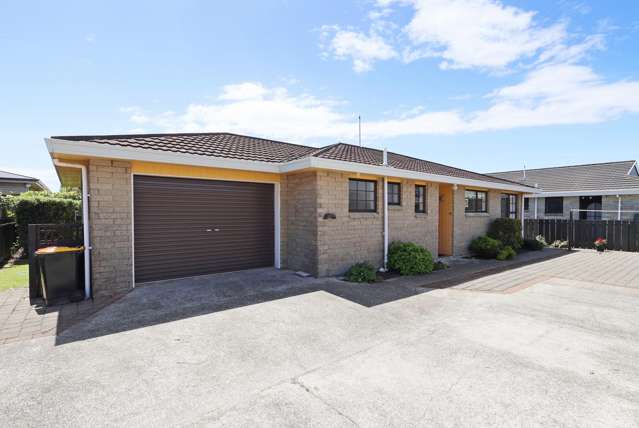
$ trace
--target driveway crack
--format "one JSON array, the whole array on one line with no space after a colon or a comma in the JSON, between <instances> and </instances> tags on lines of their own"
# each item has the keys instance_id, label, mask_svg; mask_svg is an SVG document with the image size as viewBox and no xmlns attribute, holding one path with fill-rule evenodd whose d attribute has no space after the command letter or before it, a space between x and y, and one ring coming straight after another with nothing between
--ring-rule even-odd
<instances>
[{"instance_id":1,"label":"driveway crack","mask_svg":"<svg viewBox=\"0 0 639 428\"><path fill-rule=\"evenodd\" d=\"M321 402L340 416L349 421L354 426L359 428L359 424L353 419L325 400L322 397L315 393L308 387L298 378L294 378L291 380L291 384L298 386L309 394L313 397Z\"/></svg>"}]
</instances>

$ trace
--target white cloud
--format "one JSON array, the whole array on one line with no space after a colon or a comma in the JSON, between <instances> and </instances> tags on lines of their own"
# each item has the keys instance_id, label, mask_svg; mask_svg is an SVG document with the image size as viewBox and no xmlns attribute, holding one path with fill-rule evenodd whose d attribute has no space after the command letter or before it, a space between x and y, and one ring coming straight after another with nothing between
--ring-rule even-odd
<instances>
[{"instance_id":1,"label":"white cloud","mask_svg":"<svg viewBox=\"0 0 639 428\"><path fill-rule=\"evenodd\" d=\"M534 22L535 13L506 5L496 0L414 0L415 14L404 30L415 49L420 50L426 49L430 55L441 57L444 61L439 65L444 68L469 68L474 67L500 69L522 58L530 58L541 49L554 45L565 37L565 29L563 24L556 24L544 27Z\"/></svg>"},{"instance_id":2,"label":"white cloud","mask_svg":"<svg viewBox=\"0 0 639 428\"><path fill-rule=\"evenodd\" d=\"M370 24L367 32L352 29L344 30L337 26L323 26L321 30L321 44L323 56L339 59L352 59L356 72L369 71L375 62L392 59L401 59L405 64L425 58L441 58L440 67L444 69L478 69L502 72L512 68L551 60L557 62L564 60L575 61L584 57L588 51L604 47L602 35L587 36L583 39L568 34L566 22L546 22L537 16L537 12L507 5L499 0L378 0L374 7L366 14ZM410 19L402 24L392 19L395 9L409 7Z\"/></svg>"},{"instance_id":3,"label":"white cloud","mask_svg":"<svg viewBox=\"0 0 639 428\"><path fill-rule=\"evenodd\" d=\"M321 31L323 55L327 57L331 55L337 59L344 60L351 59L353 63L353 70L359 73L371 70L375 62L381 60L388 60L397 56L397 52L375 31L371 31L368 35L363 33L347 30L343 30L336 26L323 26Z\"/></svg>"},{"instance_id":4,"label":"white cloud","mask_svg":"<svg viewBox=\"0 0 639 428\"><path fill-rule=\"evenodd\" d=\"M222 100L238 100L261 99L266 95L268 91L261 83L249 82L227 85L223 87L223 92L218 98Z\"/></svg>"},{"instance_id":5,"label":"white cloud","mask_svg":"<svg viewBox=\"0 0 639 428\"><path fill-rule=\"evenodd\" d=\"M486 108L469 111L458 109L431 111L419 105L408 112L396 114L392 117L377 120L363 119L363 138L370 140L411 135L445 135L540 126L596 123L615 119L626 113L639 113L639 82L630 80L607 82L588 67L574 64L549 64L531 72L518 84L500 88L485 97ZM234 132L302 143L315 140L341 141L354 141L357 127L354 115L343 112L342 105L334 100L322 99L306 94L290 94L287 89L279 87L271 88L258 84L264 90L262 95L246 99L222 99L209 103L196 103L189 105L182 114L169 111L157 114L148 114L137 107L124 109L133 124L145 123L145 129L153 128L165 132ZM239 87L243 84L225 86L222 95L229 86Z\"/></svg>"}]
</instances>

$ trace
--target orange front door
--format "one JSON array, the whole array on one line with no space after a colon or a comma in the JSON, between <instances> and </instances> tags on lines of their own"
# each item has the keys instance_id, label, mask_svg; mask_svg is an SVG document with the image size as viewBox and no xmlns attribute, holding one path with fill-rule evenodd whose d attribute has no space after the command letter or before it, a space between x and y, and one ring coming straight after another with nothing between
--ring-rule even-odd
<instances>
[{"instance_id":1,"label":"orange front door","mask_svg":"<svg viewBox=\"0 0 639 428\"><path fill-rule=\"evenodd\" d=\"M452 186L441 184L439 187L439 239L438 252L440 256L453 256L453 191Z\"/></svg>"}]
</instances>

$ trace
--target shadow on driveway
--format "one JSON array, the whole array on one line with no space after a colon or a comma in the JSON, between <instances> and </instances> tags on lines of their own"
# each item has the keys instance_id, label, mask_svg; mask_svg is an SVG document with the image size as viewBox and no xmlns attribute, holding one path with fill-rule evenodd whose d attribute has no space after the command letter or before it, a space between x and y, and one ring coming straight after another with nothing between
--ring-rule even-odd
<instances>
[{"instance_id":1,"label":"shadow on driveway","mask_svg":"<svg viewBox=\"0 0 639 428\"><path fill-rule=\"evenodd\" d=\"M465 281L557 257L568 253L564 251L526 256L510 263L495 264L491 261L481 261L473 260L454 266L450 269L418 277L405 277L374 284L358 284L346 282L333 278L301 278L291 271L266 268L155 282L137 286L134 290L116 302L108 306L84 322L76 324L56 337L56 346L69 343L173 321L320 291L324 291L366 307L371 307L458 284Z\"/></svg>"}]
</instances>

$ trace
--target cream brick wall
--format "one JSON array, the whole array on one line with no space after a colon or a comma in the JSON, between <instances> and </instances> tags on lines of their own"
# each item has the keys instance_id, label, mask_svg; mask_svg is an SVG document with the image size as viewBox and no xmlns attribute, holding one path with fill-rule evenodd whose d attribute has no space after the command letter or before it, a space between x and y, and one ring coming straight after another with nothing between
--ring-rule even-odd
<instances>
[{"instance_id":1,"label":"cream brick wall","mask_svg":"<svg viewBox=\"0 0 639 428\"><path fill-rule=\"evenodd\" d=\"M491 190L488 191L488 213L465 213L465 187L459 186L457 190L454 190L453 248L455 256L461 256L470 254L468 248L472 240L477 237L487 233L490 223L495 219L501 217L501 191Z\"/></svg>"},{"instance_id":2,"label":"cream brick wall","mask_svg":"<svg viewBox=\"0 0 639 428\"><path fill-rule=\"evenodd\" d=\"M352 175L333 171L318 171L317 176L318 202L316 219L318 223L318 276L342 274L354 263L367 261L377 267L382 267L383 261L383 179L377 178L377 213L350 213L348 209L348 182ZM402 207L389 206L389 241L398 240L415 242L426 247L435 257L437 254L438 198L438 188L436 184L429 184L427 192L427 214L418 214L414 213L414 181L402 180ZM335 214L335 219L324 219L324 214Z\"/></svg>"},{"instance_id":3,"label":"cream brick wall","mask_svg":"<svg viewBox=\"0 0 639 428\"><path fill-rule=\"evenodd\" d=\"M377 179L377 213L349 213L348 206L348 198L349 174L331 171L318 171L317 175L318 181L318 206L316 218L318 222L318 275L323 276L340 274L347 270L352 264L359 262L368 262L377 267L381 266L383 261L383 218L381 214L383 187L381 179ZM324 214L335 214L336 219L324 219Z\"/></svg>"},{"instance_id":4,"label":"cream brick wall","mask_svg":"<svg viewBox=\"0 0 639 428\"><path fill-rule=\"evenodd\" d=\"M89 162L88 178L90 198L89 202L90 218L92 279L93 295L97 297L116 294L129 291L133 286L132 277L131 176L130 162L100 159L94 159Z\"/></svg>"},{"instance_id":5,"label":"cream brick wall","mask_svg":"<svg viewBox=\"0 0 639 428\"><path fill-rule=\"evenodd\" d=\"M282 180L281 187L283 189L282 210L284 214L282 222L285 222L286 236L281 239L285 242L286 254L284 265L288 269L303 271L314 275L318 275L317 260L318 249L317 238L317 175L315 171L288 175Z\"/></svg>"},{"instance_id":6,"label":"cream brick wall","mask_svg":"<svg viewBox=\"0 0 639 428\"><path fill-rule=\"evenodd\" d=\"M415 201L415 182L411 180L401 180L402 197L402 206L389 206L389 241L402 241L413 242L425 247L435 257L437 257L438 249L439 186L435 183L429 183L426 188L427 194L427 200L426 213L415 213L414 207Z\"/></svg>"}]
</instances>

